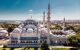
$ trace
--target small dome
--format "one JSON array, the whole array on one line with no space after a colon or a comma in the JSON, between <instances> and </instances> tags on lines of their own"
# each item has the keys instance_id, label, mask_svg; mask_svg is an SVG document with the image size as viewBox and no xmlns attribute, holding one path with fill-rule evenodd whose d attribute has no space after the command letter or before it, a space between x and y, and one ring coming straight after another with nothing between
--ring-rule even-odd
<instances>
[{"instance_id":1,"label":"small dome","mask_svg":"<svg viewBox=\"0 0 80 50\"><path fill-rule=\"evenodd\" d=\"M18 28L22 28L21 24L20 26L19 24Z\"/></svg>"},{"instance_id":2,"label":"small dome","mask_svg":"<svg viewBox=\"0 0 80 50\"><path fill-rule=\"evenodd\" d=\"M9 33L5 30L0 30L0 32L5 33Z\"/></svg>"},{"instance_id":3,"label":"small dome","mask_svg":"<svg viewBox=\"0 0 80 50\"><path fill-rule=\"evenodd\" d=\"M5 28L0 28L0 30L3 30Z\"/></svg>"},{"instance_id":4,"label":"small dome","mask_svg":"<svg viewBox=\"0 0 80 50\"><path fill-rule=\"evenodd\" d=\"M21 33L22 30L20 28L16 28L11 32L14 33Z\"/></svg>"},{"instance_id":5,"label":"small dome","mask_svg":"<svg viewBox=\"0 0 80 50\"><path fill-rule=\"evenodd\" d=\"M0 30L0 36L5 36L8 32L5 30Z\"/></svg>"},{"instance_id":6,"label":"small dome","mask_svg":"<svg viewBox=\"0 0 80 50\"><path fill-rule=\"evenodd\" d=\"M41 28L45 27L43 26L45 25L40 25Z\"/></svg>"}]
</instances>

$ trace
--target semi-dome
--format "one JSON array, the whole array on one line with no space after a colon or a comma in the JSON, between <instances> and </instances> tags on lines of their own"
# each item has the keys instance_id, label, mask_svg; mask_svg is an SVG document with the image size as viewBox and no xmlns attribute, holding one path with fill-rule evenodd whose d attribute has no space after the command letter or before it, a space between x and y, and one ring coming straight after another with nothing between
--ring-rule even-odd
<instances>
[{"instance_id":1,"label":"semi-dome","mask_svg":"<svg viewBox=\"0 0 80 50\"><path fill-rule=\"evenodd\" d=\"M22 30L20 28L16 28L11 32L14 33L21 33Z\"/></svg>"},{"instance_id":2,"label":"semi-dome","mask_svg":"<svg viewBox=\"0 0 80 50\"><path fill-rule=\"evenodd\" d=\"M32 28L28 28L27 31L29 33L33 33L33 29Z\"/></svg>"}]
</instances>

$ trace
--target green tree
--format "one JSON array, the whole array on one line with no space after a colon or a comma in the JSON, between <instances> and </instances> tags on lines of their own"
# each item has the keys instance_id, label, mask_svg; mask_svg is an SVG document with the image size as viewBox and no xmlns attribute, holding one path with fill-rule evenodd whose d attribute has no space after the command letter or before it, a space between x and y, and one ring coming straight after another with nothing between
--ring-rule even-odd
<instances>
[{"instance_id":1,"label":"green tree","mask_svg":"<svg viewBox=\"0 0 80 50\"><path fill-rule=\"evenodd\" d=\"M77 34L68 38L69 44L72 46L80 46L80 33L78 34Z\"/></svg>"},{"instance_id":2,"label":"green tree","mask_svg":"<svg viewBox=\"0 0 80 50\"><path fill-rule=\"evenodd\" d=\"M57 25L56 24L55 29L61 30L63 28L61 26Z\"/></svg>"},{"instance_id":3,"label":"green tree","mask_svg":"<svg viewBox=\"0 0 80 50\"><path fill-rule=\"evenodd\" d=\"M73 26L66 26L66 30L71 30L69 29L74 30L75 30Z\"/></svg>"}]
</instances>

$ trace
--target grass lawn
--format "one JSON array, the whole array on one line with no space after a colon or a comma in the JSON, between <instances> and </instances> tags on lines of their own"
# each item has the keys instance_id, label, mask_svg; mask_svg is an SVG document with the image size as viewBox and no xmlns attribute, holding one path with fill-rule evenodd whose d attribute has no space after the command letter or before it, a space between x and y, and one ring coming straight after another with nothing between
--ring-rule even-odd
<instances>
[{"instance_id":1,"label":"grass lawn","mask_svg":"<svg viewBox=\"0 0 80 50\"><path fill-rule=\"evenodd\" d=\"M69 50L69 48L53 48L50 50Z\"/></svg>"}]
</instances>

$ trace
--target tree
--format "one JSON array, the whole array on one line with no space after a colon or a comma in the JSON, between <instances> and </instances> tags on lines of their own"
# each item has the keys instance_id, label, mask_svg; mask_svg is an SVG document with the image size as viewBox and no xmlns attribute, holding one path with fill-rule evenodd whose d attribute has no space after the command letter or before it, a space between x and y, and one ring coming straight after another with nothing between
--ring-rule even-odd
<instances>
[{"instance_id":1,"label":"tree","mask_svg":"<svg viewBox=\"0 0 80 50\"><path fill-rule=\"evenodd\" d=\"M75 30L73 26L66 26L66 30Z\"/></svg>"},{"instance_id":2,"label":"tree","mask_svg":"<svg viewBox=\"0 0 80 50\"><path fill-rule=\"evenodd\" d=\"M52 29L62 30L62 27L59 25L53 25L49 28Z\"/></svg>"},{"instance_id":3,"label":"tree","mask_svg":"<svg viewBox=\"0 0 80 50\"><path fill-rule=\"evenodd\" d=\"M80 46L80 34L77 34L68 38L69 44L72 46Z\"/></svg>"},{"instance_id":4,"label":"tree","mask_svg":"<svg viewBox=\"0 0 80 50\"><path fill-rule=\"evenodd\" d=\"M46 41L42 41L44 42L41 44L41 50L51 50L47 47L49 47Z\"/></svg>"},{"instance_id":5,"label":"tree","mask_svg":"<svg viewBox=\"0 0 80 50\"><path fill-rule=\"evenodd\" d=\"M58 25L56 25L55 28L59 30L62 30L62 27Z\"/></svg>"},{"instance_id":6,"label":"tree","mask_svg":"<svg viewBox=\"0 0 80 50\"><path fill-rule=\"evenodd\" d=\"M9 32L9 33L13 31L13 30L10 26L7 31Z\"/></svg>"}]
</instances>

